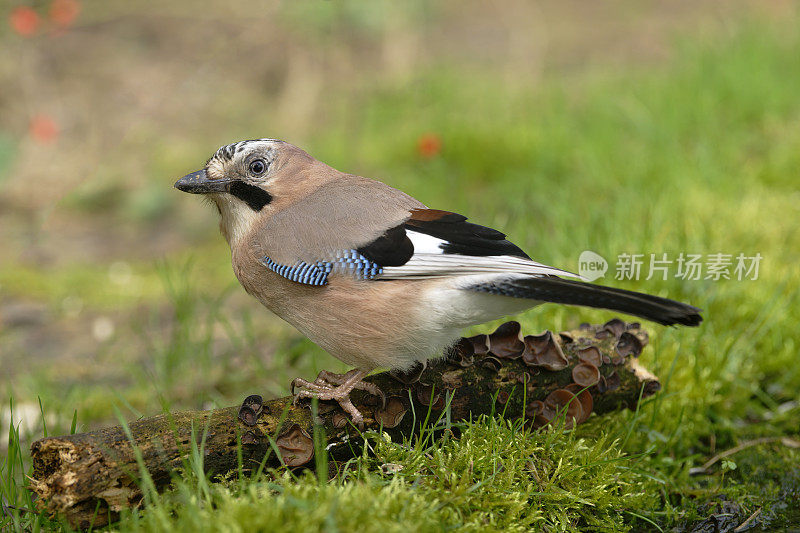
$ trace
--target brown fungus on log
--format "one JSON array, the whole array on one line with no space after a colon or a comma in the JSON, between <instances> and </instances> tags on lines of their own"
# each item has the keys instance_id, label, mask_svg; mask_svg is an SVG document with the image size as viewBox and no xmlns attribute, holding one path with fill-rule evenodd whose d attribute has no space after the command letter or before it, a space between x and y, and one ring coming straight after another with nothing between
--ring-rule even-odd
<instances>
[{"instance_id":1,"label":"brown fungus on log","mask_svg":"<svg viewBox=\"0 0 800 533\"><path fill-rule=\"evenodd\" d=\"M582 362L591 364L598 367L602 365L603 361L603 357L599 349L594 346L589 346L591 347L584 348L577 351L578 359Z\"/></svg>"},{"instance_id":2,"label":"brown fungus on log","mask_svg":"<svg viewBox=\"0 0 800 533\"><path fill-rule=\"evenodd\" d=\"M247 426L251 427L257 425L258 418L256 412L252 408L247 405L242 405L239 409L238 414L238 418Z\"/></svg>"},{"instance_id":3,"label":"brown fungus on log","mask_svg":"<svg viewBox=\"0 0 800 533\"><path fill-rule=\"evenodd\" d=\"M489 335L489 352L499 358L515 359L521 356L525 347L524 343L520 338L521 327L518 321L509 321L499 326L493 333Z\"/></svg>"},{"instance_id":4,"label":"brown fungus on log","mask_svg":"<svg viewBox=\"0 0 800 533\"><path fill-rule=\"evenodd\" d=\"M465 367L471 366L474 362L475 349L473 343L468 339L463 337L451 346L445 349L445 357L449 362L458 366Z\"/></svg>"},{"instance_id":5,"label":"brown fungus on log","mask_svg":"<svg viewBox=\"0 0 800 533\"><path fill-rule=\"evenodd\" d=\"M333 414L332 423L333 427L338 429L345 427L348 423L349 419L347 415L340 411Z\"/></svg>"},{"instance_id":6,"label":"brown fungus on log","mask_svg":"<svg viewBox=\"0 0 800 533\"><path fill-rule=\"evenodd\" d=\"M582 405L577 396L568 390L564 389L559 389L550 393L544 401L545 406L553 410L558 417L565 415L565 428L570 429L583 418L583 410Z\"/></svg>"},{"instance_id":7,"label":"brown fungus on log","mask_svg":"<svg viewBox=\"0 0 800 533\"><path fill-rule=\"evenodd\" d=\"M252 431L248 431L241 435L241 441L242 445L255 445L259 443L259 439L257 435Z\"/></svg>"},{"instance_id":8,"label":"brown fungus on log","mask_svg":"<svg viewBox=\"0 0 800 533\"><path fill-rule=\"evenodd\" d=\"M529 335L524 338L524 344L525 348L522 357L526 365L531 366L540 366L548 370L555 371L561 370L569 366L569 362L562 350L560 346L555 340L551 332L549 330L538 336Z\"/></svg>"},{"instance_id":9,"label":"brown fungus on log","mask_svg":"<svg viewBox=\"0 0 800 533\"><path fill-rule=\"evenodd\" d=\"M580 424L587 420L593 409L593 398L588 389L586 389L575 383L571 383L564 388L576 395L581 404L583 411L582 418L576 421Z\"/></svg>"},{"instance_id":10,"label":"brown fungus on log","mask_svg":"<svg viewBox=\"0 0 800 533\"><path fill-rule=\"evenodd\" d=\"M496 357L491 356L487 356L480 360L479 365L484 368L487 368L497 372L502 368L503 364L501 360Z\"/></svg>"},{"instance_id":11,"label":"brown fungus on log","mask_svg":"<svg viewBox=\"0 0 800 533\"><path fill-rule=\"evenodd\" d=\"M430 407L435 410L441 410L444 406L444 400L441 394L437 390L434 394L434 386L420 382L419 382L414 385L417 400L422 404Z\"/></svg>"},{"instance_id":12,"label":"brown fungus on log","mask_svg":"<svg viewBox=\"0 0 800 533\"><path fill-rule=\"evenodd\" d=\"M643 347L642 342L634 335L626 331L620 335L619 339L616 345L616 352L622 357L626 357L630 355L637 357L641 354Z\"/></svg>"},{"instance_id":13,"label":"brown fungus on log","mask_svg":"<svg viewBox=\"0 0 800 533\"><path fill-rule=\"evenodd\" d=\"M574 342L574 338L570 332L566 331L559 332L559 336L561 340L564 344L570 344Z\"/></svg>"},{"instance_id":14,"label":"brown fungus on log","mask_svg":"<svg viewBox=\"0 0 800 533\"><path fill-rule=\"evenodd\" d=\"M502 405L505 405L508 401L510 398L510 394L506 391L502 390L498 392L497 397L497 402Z\"/></svg>"},{"instance_id":15,"label":"brown fungus on log","mask_svg":"<svg viewBox=\"0 0 800 533\"><path fill-rule=\"evenodd\" d=\"M255 413L257 417L260 415L263 410L263 397L257 394L253 394L245 398L242 405L250 407Z\"/></svg>"},{"instance_id":16,"label":"brown fungus on log","mask_svg":"<svg viewBox=\"0 0 800 533\"><path fill-rule=\"evenodd\" d=\"M543 402L539 400L530 402L526 407L525 412L526 418L532 419L539 415L543 412L545 406Z\"/></svg>"},{"instance_id":17,"label":"brown fungus on log","mask_svg":"<svg viewBox=\"0 0 800 533\"><path fill-rule=\"evenodd\" d=\"M476 355L484 355L489 352L489 336L485 334L479 334L465 339L473 346L473 353Z\"/></svg>"},{"instance_id":18,"label":"brown fungus on log","mask_svg":"<svg viewBox=\"0 0 800 533\"><path fill-rule=\"evenodd\" d=\"M625 322L618 318L613 318L607 322L603 325L602 329L612 334L615 338L619 338L621 334L625 331L627 326Z\"/></svg>"},{"instance_id":19,"label":"brown fungus on log","mask_svg":"<svg viewBox=\"0 0 800 533\"><path fill-rule=\"evenodd\" d=\"M546 330L539 335L529 335L524 337L525 346L531 353L536 354L544 352L549 347L551 342L554 342L552 332L548 330Z\"/></svg>"},{"instance_id":20,"label":"brown fungus on log","mask_svg":"<svg viewBox=\"0 0 800 533\"><path fill-rule=\"evenodd\" d=\"M388 399L385 409L376 410L374 418L383 428L393 428L399 425L402 421L407 410L401 398L396 397L392 397Z\"/></svg>"},{"instance_id":21,"label":"brown fungus on log","mask_svg":"<svg viewBox=\"0 0 800 533\"><path fill-rule=\"evenodd\" d=\"M545 405L542 410L539 414L536 414L533 420L533 427L537 428L542 427L547 425L555 419L557 414L554 410L549 407Z\"/></svg>"},{"instance_id":22,"label":"brown fungus on log","mask_svg":"<svg viewBox=\"0 0 800 533\"><path fill-rule=\"evenodd\" d=\"M573 368L572 373L572 377L574 382L582 387L588 388L598 383L600 376L599 370L596 366L586 363L580 363Z\"/></svg>"},{"instance_id":23,"label":"brown fungus on log","mask_svg":"<svg viewBox=\"0 0 800 533\"><path fill-rule=\"evenodd\" d=\"M293 467L304 465L310 461L314 454L314 447L312 438L307 433L300 425L295 423L286 431L279 436L276 441L277 447L286 466Z\"/></svg>"}]
</instances>

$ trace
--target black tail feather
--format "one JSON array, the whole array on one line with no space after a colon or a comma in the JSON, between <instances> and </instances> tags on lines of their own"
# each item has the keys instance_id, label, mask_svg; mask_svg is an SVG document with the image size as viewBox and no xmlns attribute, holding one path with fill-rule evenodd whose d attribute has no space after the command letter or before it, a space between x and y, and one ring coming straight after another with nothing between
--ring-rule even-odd
<instances>
[{"instance_id":1,"label":"black tail feather","mask_svg":"<svg viewBox=\"0 0 800 533\"><path fill-rule=\"evenodd\" d=\"M613 310L632 315L665 325L681 324L688 326L697 326L702 322L701 309L677 301L641 293L548 276L500 280L496 282L485 283L469 288L477 291L548 302L583 306Z\"/></svg>"}]
</instances>

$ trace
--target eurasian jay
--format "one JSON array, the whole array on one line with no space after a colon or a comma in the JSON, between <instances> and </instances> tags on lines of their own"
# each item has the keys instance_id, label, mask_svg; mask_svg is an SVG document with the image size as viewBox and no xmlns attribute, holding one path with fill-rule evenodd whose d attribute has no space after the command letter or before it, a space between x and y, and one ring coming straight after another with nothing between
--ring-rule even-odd
<instances>
[{"instance_id":1,"label":"eurasian jay","mask_svg":"<svg viewBox=\"0 0 800 533\"><path fill-rule=\"evenodd\" d=\"M464 215L429 208L410 196L379 181L337 171L287 142L271 139L245 140L219 148L203 168L176 181L178 190L209 196L221 215L220 229L231 247L233 271L245 290L321 347L355 369L341 375L322 372L314 382L296 378L291 388L300 387L295 399L315 397L338 402L359 425L363 419L348 397L354 388L383 396L377 387L361 380L372 370L382 367L403 371L433 356L455 341L463 328L519 312L546 302L604 308L633 315L666 325L697 326L702 321L699 308L664 298L563 278L577 275L536 262L497 230L468 222Z\"/></svg>"}]
</instances>

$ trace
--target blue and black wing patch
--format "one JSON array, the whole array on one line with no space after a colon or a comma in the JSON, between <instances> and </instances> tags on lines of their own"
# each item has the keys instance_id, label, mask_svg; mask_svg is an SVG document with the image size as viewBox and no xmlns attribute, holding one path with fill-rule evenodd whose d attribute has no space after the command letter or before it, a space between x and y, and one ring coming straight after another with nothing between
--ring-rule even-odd
<instances>
[{"instance_id":1,"label":"blue and black wing patch","mask_svg":"<svg viewBox=\"0 0 800 533\"><path fill-rule=\"evenodd\" d=\"M409 233L425 234L441 241L439 253L469 256L500 256L504 255L530 259L521 249L506 239L504 234L496 230L467 222L465 216L445 211L426 209L416 209L411 211L410 217L400 225L390 228L372 242L358 248L340 252L331 259L309 263L300 261L292 265L279 264L266 256L260 260L266 267L289 280L312 286L323 286L327 284L329 275L333 273L345 274L360 280L372 280L382 275L384 267L402 267L414 256L415 248Z\"/></svg>"},{"instance_id":2,"label":"blue and black wing patch","mask_svg":"<svg viewBox=\"0 0 800 533\"><path fill-rule=\"evenodd\" d=\"M272 271L289 280L307 285L318 286L325 286L328 282L328 278L331 273L341 273L348 274L356 279L365 280L371 280L380 275L383 269L379 264L367 258L356 250L347 250L337 254L334 259L326 261L318 261L311 263L299 261L293 265L285 265L274 262L271 258L266 256L261 259L261 263Z\"/></svg>"},{"instance_id":3,"label":"blue and black wing patch","mask_svg":"<svg viewBox=\"0 0 800 533\"><path fill-rule=\"evenodd\" d=\"M333 268L332 262L318 261L310 264L302 261L300 261L294 265L282 265L265 256L260 262L274 272L285 278L299 283L316 286L321 286L327 284L327 278Z\"/></svg>"}]
</instances>

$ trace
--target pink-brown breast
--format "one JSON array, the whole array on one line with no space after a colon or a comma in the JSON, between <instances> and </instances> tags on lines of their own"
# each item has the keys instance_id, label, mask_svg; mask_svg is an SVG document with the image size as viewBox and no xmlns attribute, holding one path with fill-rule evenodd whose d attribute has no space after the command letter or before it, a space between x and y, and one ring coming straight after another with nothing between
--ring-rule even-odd
<instances>
[{"instance_id":1,"label":"pink-brown breast","mask_svg":"<svg viewBox=\"0 0 800 533\"><path fill-rule=\"evenodd\" d=\"M428 359L457 336L457 331L450 328L442 331L425 310L426 294L438 281L427 280L361 281L341 275L331 275L326 286L310 286L288 280L264 267L249 247L233 247L233 262L235 274L248 293L254 296L264 305L332 355L346 363L365 370L381 367L408 368L414 361Z\"/></svg>"}]
</instances>

